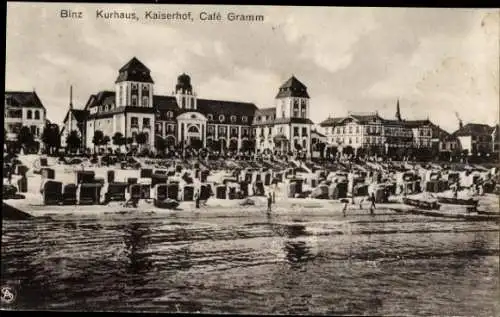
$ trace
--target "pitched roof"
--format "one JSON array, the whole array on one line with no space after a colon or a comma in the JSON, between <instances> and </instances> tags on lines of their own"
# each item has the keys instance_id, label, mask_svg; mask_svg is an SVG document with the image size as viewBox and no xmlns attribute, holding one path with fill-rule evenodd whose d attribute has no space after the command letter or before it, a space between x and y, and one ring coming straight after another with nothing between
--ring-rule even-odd
<instances>
[{"instance_id":1,"label":"pitched roof","mask_svg":"<svg viewBox=\"0 0 500 317\"><path fill-rule=\"evenodd\" d=\"M484 124L469 123L464 126L453 133L454 136L466 136L479 135L490 134L492 133L494 128L493 128L488 125Z\"/></svg>"},{"instance_id":2,"label":"pitched roof","mask_svg":"<svg viewBox=\"0 0 500 317\"><path fill-rule=\"evenodd\" d=\"M320 126L323 127L327 127L334 126L341 122L344 118L345 117L335 117L333 118L329 117L320 123Z\"/></svg>"},{"instance_id":3,"label":"pitched roof","mask_svg":"<svg viewBox=\"0 0 500 317\"><path fill-rule=\"evenodd\" d=\"M91 96L89 99L85 108L87 109L90 108L97 106L108 104L108 105L116 103L115 102L115 92L113 91L101 91L96 94Z\"/></svg>"},{"instance_id":4,"label":"pitched roof","mask_svg":"<svg viewBox=\"0 0 500 317\"><path fill-rule=\"evenodd\" d=\"M431 125L431 124L430 120L426 119L424 120L403 120L402 123L408 128L415 128L427 125Z\"/></svg>"},{"instance_id":5,"label":"pitched roof","mask_svg":"<svg viewBox=\"0 0 500 317\"><path fill-rule=\"evenodd\" d=\"M367 123L372 122L375 120L384 120L377 114L370 114L362 115L356 114L352 114L348 116L351 117L358 121L358 122L363 124Z\"/></svg>"},{"instance_id":6,"label":"pitched roof","mask_svg":"<svg viewBox=\"0 0 500 317\"><path fill-rule=\"evenodd\" d=\"M280 86L279 91L276 97L276 98L293 97L309 98L309 96L307 92L307 87L294 76L293 76L287 80L284 84Z\"/></svg>"},{"instance_id":7,"label":"pitched roof","mask_svg":"<svg viewBox=\"0 0 500 317\"><path fill-rule=\"evenodd\" d=\"M14 91L5 91L5 98L7 102L10 102L10 105L16 107L25 107L40 108L45 109L41 101L35 91L30 92Z\"/></svg>"},{"instance_id":8,"label":"pitched roof","mask_svg":"<svg viewBox=\"0 0 500 317\"><path fill-rule=\"evenodd\" d=\"M257 106L253 103L233 101L212 100L208 99L197 99L197 111L207 116L210 114L213 116L213 120L218 123L229 124L249 124L252 122ZM236 116L236 122L231 121L231 116ZM220 121L220 115L224 115L224 120ZM246 121L243 120L243 117L246 117ZM213 121L209 119L209 122Z\"/></svg>"},{"instance_id":9,"label":"pitched roof","mask_svg":"<svg viewBox=\"0 0 500 317\"><path fill-rule=\"evenodd\" d=\"M76 121L80 123L85 121L89 113L88 111L81 109L73 109L71 111L76 120Z\"/></svg>"},{"instance_id":10,"label":"pitched roof","mask_svg":"<svg viewBox=\"0 0 500 317\"><path fill-rule=\"evenodd\" d=\"M320 137L325 137L327 136L323 134L316 130L312 130L311 132L311 136L312 134L316 134Z\"/></svg>"},{"instance_id":11,"label":"pitched roof","mask_svg":"<svg viewBox=\"0 0 500 317\"><path fill-rule=\"evenodd\" d=\"M132 81L141 82L154 83L154 82L150 74L150 70L140 61L134 56L130 61L120 68L119 75L116 80L115 83L126 81Z\"/></svg>"}]
</instances>

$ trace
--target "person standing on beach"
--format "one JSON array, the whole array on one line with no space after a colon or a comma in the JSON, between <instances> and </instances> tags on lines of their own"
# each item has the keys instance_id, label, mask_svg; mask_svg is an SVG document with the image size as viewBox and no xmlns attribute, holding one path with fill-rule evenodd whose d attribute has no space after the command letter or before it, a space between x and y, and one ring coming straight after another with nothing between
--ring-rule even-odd
<instances>
[{"instance_id":1,"label":"person standing on beach","mask_svg":"<svg viewBox=\"0 0 500 317\"><path fill-rule=\"evenodd\" d=\"M272 195L269 191L268 195L267 202L268 207L267 212L269 214L271 213L272 201Z\"/></svg>"},{"instance_id":2,"label":"person standing on beach","mask_svg":"<svg viewBox=\"0 0 500 317\"><path fill-rule=\"evenodd\" d=\"M370 199L371 201L370 212L373 216L374 212L375 207L376 209L375 200L375 194L372 192Z\"/></svg>"}]
</instances>

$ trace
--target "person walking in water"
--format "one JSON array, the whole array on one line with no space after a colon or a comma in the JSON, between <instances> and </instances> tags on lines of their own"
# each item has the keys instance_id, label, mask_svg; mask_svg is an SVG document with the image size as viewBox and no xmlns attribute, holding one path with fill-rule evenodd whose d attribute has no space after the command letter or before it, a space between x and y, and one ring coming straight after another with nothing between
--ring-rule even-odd
<instances>
[{"instance_id":1,"label":"person walking in water","mask_svg":"<svg viewBox=\"0 0 500 317\"><path fill-rule=\"evenodd\" d=\"M375 195L372 191L370 199L371 201L370 210L370 212L373 216L374 212L375 207L376 209L375 200Z\"/></svg>"}]
</instances>

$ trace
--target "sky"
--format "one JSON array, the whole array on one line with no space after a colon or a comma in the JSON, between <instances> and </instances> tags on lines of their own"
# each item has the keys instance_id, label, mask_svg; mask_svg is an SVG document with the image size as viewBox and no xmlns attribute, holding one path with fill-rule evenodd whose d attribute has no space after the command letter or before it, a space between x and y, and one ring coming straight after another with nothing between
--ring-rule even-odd
<instances>
[{"instance_id":1,"label":"sky","mask_svg":"<svg viewBox=\"0 0 500 317\"><path fill-rule=\"evenodd\" d=\"M398 98L403 119L429 119L449 132L458 129L457 115L465 122L495 124L499 117L499 69L500 9L299 7L243 6L121 5L19 3L9 2L7 10L6 77L6 90L27 91L35 90L47 109L48 119L59 124L63 120L69 104L69 88L72 84L75 108L83 108L90 95L101 90L113 90L119 68L135 56L148 67L155 82L155 94L170 95L175 86L177 76L184 72L190 75L194 89L200 98L253 102L260 108L273 107L279 86L293 75L306 85L310 96L311 118L317 124L329 117L341 117L351 113L376 112L388 119L394 118ZM229 12L264 15L264 22L199 21L198 16L202 12L220 12L224 17ZM146 10L193 13L194 21L153 21L142 18ZM137 21L95 19L96 9L136 12L141 19ZM61 8L84 12L82 19L64 19L59 16Z\"/></svg>"}]
</instances>

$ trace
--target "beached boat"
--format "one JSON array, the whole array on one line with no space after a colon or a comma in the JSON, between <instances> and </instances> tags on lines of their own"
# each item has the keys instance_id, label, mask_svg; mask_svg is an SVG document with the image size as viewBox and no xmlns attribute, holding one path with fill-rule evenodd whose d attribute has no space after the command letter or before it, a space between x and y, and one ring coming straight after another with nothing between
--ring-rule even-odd
<instances>
[{"instance_id":1,"label":"beached boat","mask_svg":"<svg viewBox=\"0 0 500 317\"><path fill-rule=\"evenodd\" d=\"M460 205L471 206L477 206L478 204L478 199L472 198L467 198L469 199L450 197L442 196L438 196L437 198L439 203L446 204Z\"/></svg>"},{"instance_id":2,"label":"beached boat","mask_svg":"<svg viewBox=\"0 0 500 317\"><path fill-rule=\"evenodd\" d=\"M422 209L433 210L437 210L440 208L440 204L435 200L426 200L411 198L406 197L404 198L403 199L403 203L407 205L413 206Z\"/></svg>"},{"instance_id":3,"label":"beached boat","mask_svg":"<svg viewBox=\"0 0 500 317\"><path fill-rule=\"evenodd\" d=\"M164 200L155 200L154 203L155 207L159 208L168 209L173 209L177 208L180 204L178 201L173 199L168 198Z\"/></svg>"}]
</instances>

